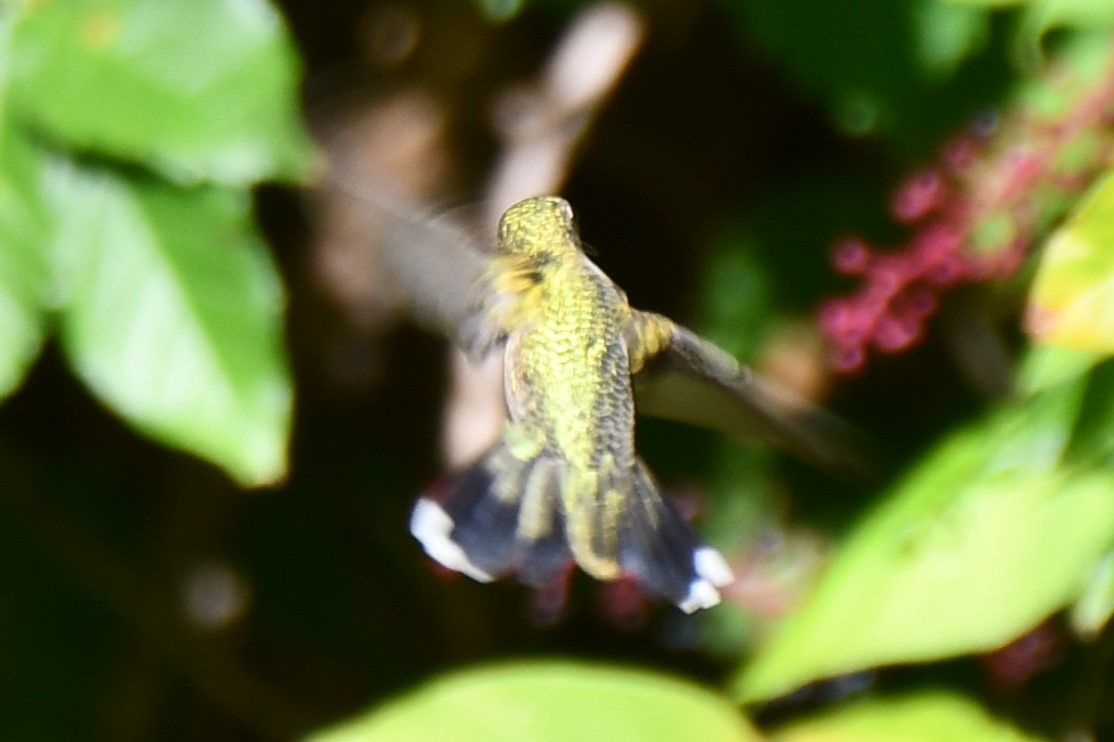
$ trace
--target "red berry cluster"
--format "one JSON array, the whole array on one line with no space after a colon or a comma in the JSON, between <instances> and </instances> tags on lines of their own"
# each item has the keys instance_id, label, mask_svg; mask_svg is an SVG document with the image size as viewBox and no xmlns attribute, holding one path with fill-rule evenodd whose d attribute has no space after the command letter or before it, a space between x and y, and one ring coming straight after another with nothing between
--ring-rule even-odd
<instances>
[{"instance_id":1,"label":"red berry cluster","mask_svg":"<svg viewBox=\"0 0 1114 742\"><path fill-rule=\"evenodd\" d=\"M909 177L896 191L890 202L890 213L898 221L915 228L907 243L899 250L882 251L858 236L842 240L833 247L833 267L844 275L862 277L862 286L855 294L830 300L820 310L820 326L833 344L833 365L840 371L853 371L863 367L869 347L885 353L897 353L916 343L923 336L925 323L937 308L941 292L959 283L986 281L1005 276L1015 270L1023 253L1024 243L1016 238L1007 245L979 253L965 249L974 226L975 207L963 188L963 178L974 165L980 142L973 136L965 136L946 148L939 164ZM1017 172L1015 183L1025 179Z\"/></svg>"},{"instance_id":2,"label":"red berry cluster","mask_svg":"<svg viewBox=\"0 0 1114 742\"><path fill-rule=\"evenodd\" d=\"M912 229L908 242L894 250L882 250L857 236L842 240L834 246L832 258L837 272L862 279L857 292L830 300L820 309L819 325L832 344L832 363L837 370L851 372L863 368L869 349L896 354L917 343L924 335L926 322L936 310L942 293L958 284L988 282L1008 276L1016 271L1038 233L1110 162L1110 129L1114 121L1114 83L1108 74L1098 85L1078 85L1083 89L1063 111L1051 117L1020 107L999 127L994 116L981 116L969 131L944 147L936 163L907 179L896 190L888 207L893 218ZM1061 86L1069 76L1060 75L1054 82ZM1071 157L1082 149L1089 155Z\"/></svg>"}]
</instances>

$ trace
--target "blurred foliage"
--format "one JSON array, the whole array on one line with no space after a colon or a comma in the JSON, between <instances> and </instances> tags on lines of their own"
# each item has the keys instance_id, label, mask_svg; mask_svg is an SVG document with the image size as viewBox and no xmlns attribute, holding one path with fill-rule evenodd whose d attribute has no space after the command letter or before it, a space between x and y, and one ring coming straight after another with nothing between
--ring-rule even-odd
<instances>
[{"instance_id":1,"label":"blurred foliage","mask_svg":"<svg viewBox=\"0 0 1114 742\"><path fill-rule=\"evenodd\" d=\"M1030 332L1043 344L1105 354L1114 353L1114 315L1108 314L1114 302L1114 254L1110 249L1110 236L1114 232L1114 180L1108 176L1099 184L1073 219L1058 230L1048 243L1033 285L1028 318Z\"/></svg>"},{"instance_id":2,"label":"blurred foliage","mask_svg":"<svg viewBox=\"0 0 1114 742\"><path fill-rule=\"evenodd\" d=\"M930 691L918 695L868 701L842 706L817 718L795 723L778 730L772 737L777 742L882 742L899 739L909 742L933 742L947 739L1021 741L1037 739L1000 723L987 716L984 711L962 697Z\"/></svg>"},{"instance_id":3,"label":"blurred foliage","mask_svg":"<svg viewBox=\"0 0 1114 742\"><path fill-rule=\"evenodd\" d=\"M565 191L602 266L642 306L686 321L786 385L832 406L874 439L878 472L869 483L840 482L774 454L659 422L639 426L639 449L669 490L700 511L700 525L741 575L720 608L689 618L667 609L624 613L617 595L579 578L561 619L521 588L440 579L404 531L412 495L438 475L436 444L444 354L440 345L369 309L358 267L328 262L298 195L263 181L307 181L316 161L302 119L318 132L354 131L344 112L420 94L441 124L410 120L370 154L402 163L396 177L429 177L431 199L471 198L500 154L495 116L533 78L585 1L496 2L240 0L60 0L0 4L0 518L0 639L6 660L0 702L6 737L25 739L362 739L443 735L559 739L602 733L637 739L1022 739L1111 733L1114 590L1114 291L1109 129L1088 131L1055 188L1033 196L1040 213L1070 214L1062 222L1035 220L1034 249L1012 277L945 294L923 343L844 378L828 369L812 311L847 283L830 268L830 245L851 231L892 243L904 233L886 212L892 188L960 132L992 137L995 120L1072 122L1074 101L1050 96L1044 61L1087 39L1101 81L1114 17L1103 0L795 0L658 0L637 5L648 37L578 151ZM993 397L973 377L1004 357L1010 393ZM405 159L426 145L437 157Z\"/></svg>"},{"instance_id":4,"label":"blurred foliage","mask_svg":"<svg viewBox=\"0 0 1114 742\"><path fill-rule=\"evenodd\" d=\"M813 679L895 662L929 660L1000 647L1079 597L1087 577L1110 546L1114 527L1114 475L1103 467L1082 466L1065 455L1074 442L1071 428L1079 412L1085 383L1074 378L1007 408L946 440L883 498L883 505L845 538L807 605L787 620L776 638L745 666L737 691L747 700L775 697Z\"/></svg>"},{"instance_id":5,"label":"blurred foliage","mask_svg":"<svg viewBox=\"0 0 1114 742\"><path fill-rule=\"evenodd\" d=\"M651 742L656 740L699 739L711 742L743 742L762 739L758 732L748 726L729 703L706 690L662 676L609 667L540 661L530 663L472 670L441 679L359 721L310 737L317 742L353 742L370 739L385 741L447 738L463 741L511 742L515 740L636 739Z\"/></svg>"},{"instance_id":6,"label":"blurred foliage","mask_svg":"<svg viewBox=\"0 0 1114 742\"><path fill-rule=\"evenodd\" d=\"M18 5L3 16L3 121L5 264L3 294L7 344L0 390L13 390L45 337L60 326L65 354L76 373L110 406L146 434L220 463L244 484L260 484L284 477L291 394L280 338L281 289L270 260L251 224L247 189L263 177L296 177L307 172L310 149L295 108L296 63L278 16L265 2L233 3L216 0L176 6L121 0Z\"/></svg>"},{"instance_id":7,"label":"blurred foliage","mask_svg":"<svg viewBox=\"0 0 1114 742\"><path fill-rule=\"evenodd\" d=\"M821 4L769 3L758 0L731 0L723 4L736 17L740 34L753 39L806 94L819 100L829 109L831 118L842 131L853 136L880 134L904 147L931 145L932 128L945 106L957 109L978 103L972 96L984 96L988 93L961 64L989 43L990 16L966 5L928 0L895 3L884 0ZM802 10L808 14L809 22L801 24Z\"/></svg>"}]
</instances>

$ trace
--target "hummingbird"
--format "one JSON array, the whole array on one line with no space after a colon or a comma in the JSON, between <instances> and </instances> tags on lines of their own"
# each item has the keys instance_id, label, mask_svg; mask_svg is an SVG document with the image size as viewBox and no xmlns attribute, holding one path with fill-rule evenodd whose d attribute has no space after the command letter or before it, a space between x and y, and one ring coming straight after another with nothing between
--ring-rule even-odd
<instances>
[{"instance_id":1,"label":"hummingbird","mask_svg":"<svg viewBox=\"0 0 1114 742\"><path fill-rule=\"evenodd\" d=\"M418 321L443 332L474 360L502 353L507 419L497 442L438 493L421 495L412 511L409 528L429 556L444 566L484 583L512 575L528 585L544 586L573 563L598 580L634 579L645 594L666 598L686 613L715 606L734 576L723 555L707 544L665 496L635 447L635 412L663 417L778 443L829 469L844 469L849 459L845 443L847 428L837 419L754 374L731 355L664 316L630 307L626 294L585 254L569 203L556 196L532 196L513 205L500 218L493 254L485 254L461 233L443 225L411 218L398 219L382 266Z\"/></svg>"}]
</instances>

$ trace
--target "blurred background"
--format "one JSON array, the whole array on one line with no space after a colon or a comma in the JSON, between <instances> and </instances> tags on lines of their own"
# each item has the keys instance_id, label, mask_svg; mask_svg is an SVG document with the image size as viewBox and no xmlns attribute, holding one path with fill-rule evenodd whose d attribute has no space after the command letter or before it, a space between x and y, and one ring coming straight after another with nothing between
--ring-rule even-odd
<instances>
[{"instance_id":1,"label":"blurred background","mask_svg":"<svg viewBox=\"0 0 1114 742\"><path fill-rule=\"evenodd\" d=\"M941 296L936 316L896 354L869 353L838 373L817 321L821 306L858 285L832 265L835 247L856 234L873 244L900 244L907 234L891 210L895 190L959 136L985 137L1026 70L1014 42L1018 15L934 0L650 0L625 7L559 0L468 2L278 1L304 65L302 112L331 168L307 189L267 185L256 192L256 210L287 289L286 332L296 392L289 479L276 486L247 492L210 464L143 439L92 398L48 344L21 389L0 408L0 714L9 739L214 740L289 738L352 715L445 670L484 660L555 655L622 661L718 684L774 619L791 609L837 535L873 504L873 495L943 431L979 414L1008 388L1019 306L1016 294L975 285ZM465 213L480 240L513 195L558 191L572 203L596 261L640 308L661 312L697 329L776 380L833 410L870 435L876 471L868 483L843 481L772 451L654 420L639 425L639 448L669 493L692 510L700 526L746 576L721 610L691 617L577 575L567 596L539 594L513 584L481 585L435 570L405 528L414 497L483 444L484 428L445 429L445 421L490 413L483 389L471 393L442 340L417 328L392 304L375 268L375 219L350 194L371 183L385 183L431 213ZM995 702L1033 723L1057 726L1055 693L1010 691ZM983 694L995 680L977 660L956 660L916 671ZM817 704L867 683L908 685L912 671L896 670L826 686L801 703Z\"/></svg>"}]
</instances>

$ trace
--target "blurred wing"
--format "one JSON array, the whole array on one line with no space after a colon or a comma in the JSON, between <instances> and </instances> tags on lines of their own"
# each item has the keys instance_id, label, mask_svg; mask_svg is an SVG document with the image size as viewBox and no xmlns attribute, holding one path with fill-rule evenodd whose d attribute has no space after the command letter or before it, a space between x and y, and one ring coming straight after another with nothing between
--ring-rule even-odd
<instances>
[{"instance_id":1,"label":"blurred wing","mask_svg":"<svg viewBox=\"0 0 1114 742\"><path fill-rule=\"evenodd\" d=\"M371 231L376 235L376 269L379 273L379 283L392 299L392 303L426 329L441 334L460 346L465 346L470 324L478 313L480 304L479 289L489 259L477 242L465 229L448 218L424 213L419 207L394 199L380 189L340 186L347 198L355 199L356 205L366 211L367 221L375 226Z\"/></svg>"},{"instance_id":2,"label":"blurred wing","mask_svg":"<svg viewBox=\"0 0 1114 742\"><path fill-rule=\"evenodd\" d=\"M868 471L862 451L864 447L861 435L840 419L773 383L758 376L729 354L690 331L671 322L664 327L659 316L634 312L633 322L651 322L658 332L667 333L635 378L636 407L639 413L694 425L765 442L784 448L813 464L832 473L859 477Z\"/></svg>"}]
</instances>

